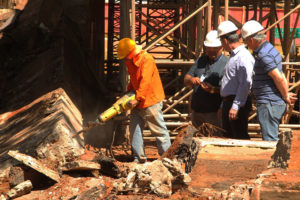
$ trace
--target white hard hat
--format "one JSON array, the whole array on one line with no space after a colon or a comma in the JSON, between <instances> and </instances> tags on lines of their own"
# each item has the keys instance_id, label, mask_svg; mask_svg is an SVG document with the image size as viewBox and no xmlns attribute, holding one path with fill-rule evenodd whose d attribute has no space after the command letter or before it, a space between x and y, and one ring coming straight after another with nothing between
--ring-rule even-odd
<instances>
[{"instance_id":1,"label":"white hard hat","mask_svg":"<svg viewBox=\"0 0 300 200\"><path fill-rule=\"evenodd\" d=\"M207 47L218 47L222 46L220 39L219 37L218 39L218 34L216 30L211 30L213 31L208 32L206 36L206 38L204 42L204 45Z\"/></svg>"},{"instance_id":2,"label":"white hard hat","mask_svg":"<svg viewBox=\"0 0 300 200\"><path fill-rule=\"evenodd\" d=\"M234 23L230 21L223 21L223 22L219 24L218 29L218 35L219 37L223 35L225 35L232 32L237 31L238 29Z\"/></svg>"},{"instance_id":3,"label":"white hard hat","mask_svg":"<svg viewBox=\"0 0 300 200\"><path fill-rule=\"evenodd\" d=\"M242 38L244 39L254 34L259 32L265 28L258 22L254 20L249 20L251 21L246 22L243 26L241 30L242 34Z\"/></svg>"}]
</instances>

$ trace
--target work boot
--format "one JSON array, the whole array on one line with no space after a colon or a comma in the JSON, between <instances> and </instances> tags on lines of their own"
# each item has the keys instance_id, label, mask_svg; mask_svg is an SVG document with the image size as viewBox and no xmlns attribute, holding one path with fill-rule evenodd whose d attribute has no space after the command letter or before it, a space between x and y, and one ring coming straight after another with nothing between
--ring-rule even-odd
<instances>
[{"instance_id":1,"label":"work boot","mask_svg":"<svg viewBox=\"0 0 300 200\"><path fill-rule=\"evenodd\" d=\"M133 162L138 164L142 164L146 162L147 162L147 158L145 157L141 157L140 159L136 158L135 157Z\"/></svg>"}]
</instances>

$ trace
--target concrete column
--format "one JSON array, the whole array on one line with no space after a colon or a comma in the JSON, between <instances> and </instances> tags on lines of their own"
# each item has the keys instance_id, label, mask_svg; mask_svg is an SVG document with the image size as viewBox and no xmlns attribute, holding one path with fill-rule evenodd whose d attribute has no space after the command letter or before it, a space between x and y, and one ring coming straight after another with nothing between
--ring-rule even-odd
<instances>
[{"instance_id":1,"label":"concrete column","mask_svg":"<svg viewBox=\"0 0 300 200\"><path fill-rule=\"evenodd\" d=\"M104 47L105 45L104 40L104 36L105 26L104 28L105 20L105 0L90 0L90 47L91 53L90 57L91 61L91 70L95 73L95 77L99 78L100 80L103 79L104 73L104 51L105 53Z\"/></svg>"},{"instance_id":2,"label":"concrete column","mask_svg":"<svg viewBox=\"0 0 300 200\"><path fill-rule=\"evenodd\" d=\"M285 56L286 56L288 45L290 30L290 17L289 15L286 19L285 17L284 24L284 33L283 48L283 52ZM291 5L290 7L291 1L289 0L285 0L284 9L284 14L286 14L290 11ZM289 59L285 60L288 61L288 60Z\"/></svg>"},{"instance_id":3,"label":"concrete column","mask_svg":"<svg viewBox=\"0 0 300 200\"><path fill-rule=\"evenodd\" d=\"M120 3L120 37L121 39L126 37L131 38L130 14L131 0L121 0ZM123 60L121 61L120 62L120 72L119 74L121 82L121 86L123 91L126 91L127 86L129 79L125 62Z\"/></svg>"}]
</instances>

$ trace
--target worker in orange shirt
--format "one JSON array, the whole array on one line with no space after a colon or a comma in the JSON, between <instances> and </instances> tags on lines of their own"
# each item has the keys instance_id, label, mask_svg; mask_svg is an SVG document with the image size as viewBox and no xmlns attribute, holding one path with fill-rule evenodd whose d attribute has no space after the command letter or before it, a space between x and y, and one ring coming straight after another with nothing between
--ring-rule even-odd
<instances>
[{"instance_id":1,"label":"worker in orange shirt","mask_svg":"<svg viewBox=\"0 0 300 200\"><path fill-rule=\"evenodd\" d=\"M163 118L162 107L162 101L165 97L165 96L160 76L153 57L150 54L143 50L141 46L137 45L134 41L129 38L122 38L117 47L119 59L125 59L125 61L130 78L130 82L127 88L128 91L136 91L136 99L130 101L131 107L133 108L131 112L129 129L131 136L131 145L134 162L143 163L147 160L144 150L143 136L142 134L144 125L146 122L152 134L156 137L158 152L161 156L171 145L170 137Z\"/></svg>"}]
</instances>

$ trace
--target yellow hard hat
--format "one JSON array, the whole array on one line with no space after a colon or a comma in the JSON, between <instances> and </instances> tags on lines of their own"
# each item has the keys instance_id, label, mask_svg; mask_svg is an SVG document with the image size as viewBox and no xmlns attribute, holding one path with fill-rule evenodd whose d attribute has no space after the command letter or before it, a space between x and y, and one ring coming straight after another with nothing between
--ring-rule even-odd
<instances>
[{"instance_id":1,"label":"yellow hard hat","mask_svg":"<svg viewBox=\"0 0 300 200\"><path fill-rule=\"evenodd\" d=\"M136 45L135 41L129 38L124 38L120 40L117 48L118 53L118 57L119 59L123 59L128 55L130 54L133 49L134 51L134 49Z\"/></svg>"}]
</instances>

